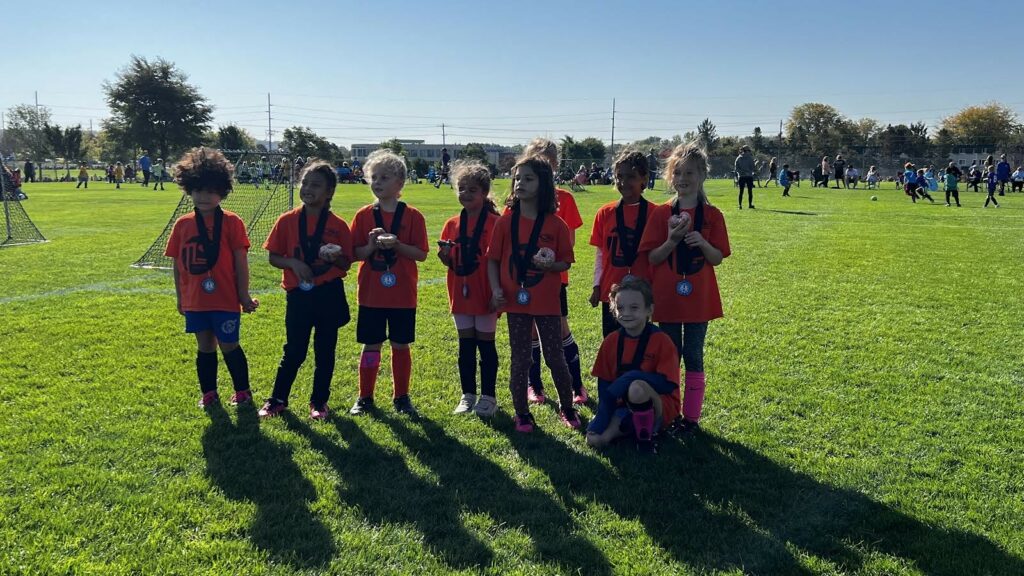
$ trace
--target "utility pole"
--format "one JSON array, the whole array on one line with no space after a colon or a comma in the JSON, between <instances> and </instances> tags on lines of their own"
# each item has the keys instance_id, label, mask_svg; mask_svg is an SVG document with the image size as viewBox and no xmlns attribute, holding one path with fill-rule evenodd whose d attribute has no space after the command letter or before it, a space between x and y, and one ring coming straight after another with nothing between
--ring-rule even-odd
<instances>
[{"instance_id":1,"label":"utility pole","mask_svg":"<svg viewBox=\"0 0 1024 576\"><path fill-rule=\"evenodd\" d=\"M441 126L442 130L442 146L446 148L446 138L445 125L443 122Z\"/></svg>"},{"instance_id":2,"label":"utility pole","mask_svg":"<svg viewBox=\"0 0 1024 576\"><path fill-rule=\"evenodd\" d=\"M267 98L267 104L268 126L268 151L271 152L273 151L273 141L272 137L273 133L272 129L271 106L271 96L268 91Z\"/></svg>"},{"instance_id":3,"label":"utility pole","mask_svg":"<svg viewBox=\"0 0 1024 576\"><path fill-rule=\"evenodd\" d=\"M616 157L615 156L614 142L615 130L616 100L613 97L613 104L611 120L611 143L610 150L612 158Z\"/></svg>"}]
</instances>

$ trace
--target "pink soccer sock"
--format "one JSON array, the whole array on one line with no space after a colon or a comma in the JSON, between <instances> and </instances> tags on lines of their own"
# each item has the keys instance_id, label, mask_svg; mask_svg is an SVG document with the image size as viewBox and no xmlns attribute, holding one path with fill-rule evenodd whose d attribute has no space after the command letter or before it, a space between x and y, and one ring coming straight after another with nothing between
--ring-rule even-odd
<instances>
[{"instance_id":1,"label":"pink soccer sock","mask_svg":"<svg viewBox=\"0 0 1024 576\"><path fill-rule=\"evenodd\" d=\"M686 372L682 406L683 415L685 419L694 422L699 422L701 414L705 391L705 372Z\"/></svg>"},{"instance_id":2,"label":"pink soccer sock","mask_svg":"<svg viewBox=\"0 0 1024 576\"><path fill-rule=\"evenodd\" d=\"M636 439L639 441L650 441L652 437L652 432L656 415L654 408L648 408L641 410L632 410L631 413Z\"/></svg>"},{"instance_id":3,"label":"pink soccer sock","mask_svg":"<svg viewBox=\"0 0 1024 576\"><path fill-rule=\"evenodd\" d=\"M381 355L379 350L367 350L362 353L360 360L359 375L359 396L364 398L373 396L380 365L380 359Z\"/></svg>"}]
</instances>

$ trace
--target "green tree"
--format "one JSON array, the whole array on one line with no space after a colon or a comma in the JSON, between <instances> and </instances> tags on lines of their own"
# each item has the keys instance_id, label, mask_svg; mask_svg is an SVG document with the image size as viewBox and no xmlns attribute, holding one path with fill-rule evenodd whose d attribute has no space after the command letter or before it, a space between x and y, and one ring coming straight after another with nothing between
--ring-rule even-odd
<instances>
[{"instance_id":1,"label":"green tree","mask_svg":"<svg viewBox=\"0 0 1024 576\"><path fill-rule=\"evenodd\" d=\"M489 165L488 156L486 151L483 145L478 143L467 143L461 150L459 154L460 158L469 160L470 159L474 159L480 161L485 165Z\"/></svg>"},{"instance_id":2,"label":"green tree","mask_svg":"<svg viewBox=\"0 0 1024 576\"><path fill-rule=\"evenodd\" d=\"M718 143L718 139L716 127L709 118L705 118L697 127L697 133L696 138L702 147L709 153L713 152Z\"/></svg>"},{"instance_id":3,"label":"green tree","mask_svg":"<svg viewBox=\"0 0 1024 576\"><path fill-rule=\"evenodd\" d=\"M279 146L293 155L300 156L307 159L311 157L333 162L337 155L337 146L315 133L310 127L293 126L284 130L283 138Z\"/></svg>"},{"instance_id":4,"label":"green tree","mask_svg":"<svg viewBox=\"0 0 1024 576\"><path fill-rule=\"evenodd\" d=\"M51 149L56 156L63 158L67 177L70 175L69 163L73 160L77 161L82 159L83 153L83 134L81 126L69 127L62 129L58 126L52 126L48 124L44 126L44 132Z\"/></svg>"},{"instance_id":5,"label":"green tree","mask_svg":"<svg viewBox=\"0 0 1024 576\"><path fill-rule=\"evenodd\" d=\"M216 133L216 144L218 148L226 150L254 150L256 146L255 138L250 135L248 131L233 124L229 124L219 127Z\"/></svg>"},{"instance_id":6,"label":"green tree","mask_svg":"<svg viewBox=\"0 0 1024 576\"><path fill-rule=\"evenodd\" d=\"M113 82L104 82L103 87L112 114L106 126L112 136L138 147L156 150L165 158L192 146L201 144L204 132L208 130L212 115L212 108L196 87L187 82L188 77L172 63L160 58L152 62L142 57L133 55L128 65L118 73Z\"/></svg>"},{"instance_id":7,"label":"green tree","mask_svg":"<svg viewBox=\"0 0 1024 576\"><path fill-rule=\"evenodd\" d=\"M844 139L850 140L849 135L851 131L849 121L842 116L837 109L829 105L820 103L807 103L794 107L786 123L787 137L802 143L806 141L807 152L816 155L834 154L842 148ZM799 126L801 134L796 133Z\"/></svg>"},{"instance_id":8,"label":"green tree","mask_svg":"<svg viewBox=\"0 0 1024 576\"><path fill-rule=\"evenodd\" d=\"M49 155L51 150L44 128L49 124L51 116L48 108L22 104L8 109L7 114L5 137L9 145L15 153L35 159L39 162Z\"/></svg>"},{"instance_id":9,"label":"green tree","mask_svg":"<svg viewBox=\"0 0 1024 576\"><path fill-rule=\"evenodd\" d=\"M978 145L984 145L997 147L1006 145L1011 140L1018 122L1016 114L1010 109L999 103L995 102L983 105L966 107L955 114L942 120L941 127L947 129L959 143Z\"/></svg>"},{"instance_id":10,"label":"green tree","mask_svg":"<svg viewBox=\"0 0 1024 576\"><path fill-rule=\"evenodd\" d=\"M758 152L765 149L765 139L763 135L760 127L755 127L753 134L750 141L750 145L754 152Z\"/></svg>"},{"instance_id":11,"label":"green tree","mask_svg":"<svg viewBox=\"0 0 1024 576\"><path fill-rule=\"evenodd\" d=\"M601 165L605 164L605 160L607 151L605 144L600 139L593 137L588 137L579 142L579 146L584 150L586 154L591 160Z\"/></svg>"}]
</instances>

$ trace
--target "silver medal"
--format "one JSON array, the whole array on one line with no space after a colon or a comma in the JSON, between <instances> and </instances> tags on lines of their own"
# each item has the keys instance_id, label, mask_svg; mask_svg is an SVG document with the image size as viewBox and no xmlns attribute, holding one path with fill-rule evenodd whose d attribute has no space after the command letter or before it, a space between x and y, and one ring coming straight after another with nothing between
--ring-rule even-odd
<instances>
[{"instance_id":1,"label":"silver medal","mask_svg":"<svg viewBox=\"0 0 1024 576\"><path fill-rule=\"evenodd\" d=\"M693 291L693 285L689 280L683 279L678 282L676 287L676 291L678 295L683 296L689 296Z\"/></svg>"},{"instance_id":2,"label":"silver medal","mask_svg":"<svg viewBox=\"0 0 1024 576\"><path fill-rule=\"evenodd\" d=\"M211 277L207 277L202 281L201 286L204 292L208 294L214 293L216 289L216 284L215 280Z\"/></svg>"}]
</instances>

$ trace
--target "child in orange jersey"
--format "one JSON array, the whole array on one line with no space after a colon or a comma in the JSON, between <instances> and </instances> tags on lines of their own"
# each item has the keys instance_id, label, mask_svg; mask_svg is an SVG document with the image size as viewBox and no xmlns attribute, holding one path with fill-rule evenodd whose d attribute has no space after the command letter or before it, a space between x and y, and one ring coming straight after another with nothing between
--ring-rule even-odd
<instances>
[{"instance_id":1,"label":"child in orange jersey","mask_svg":"<svg viewBox=\"0 0 1024 576\"><path fill-rule=\"evenodd\" d=\"M462 210L445 223L440 236L438 258L448 267L447 280L449 303L459 337L458 364L462 395L454 411L456 414L473 412L483 417L492 417L497 408L495 388L498 366L498 358L494 341L498 313L491 309L491 292L487 277L486 253L494 226L499 216L490 193L491 181L489 169L480 162L459 160L453 164L451 175ZM480 395L478 401L476 393L476 371L477 349L480 356Z\"/></svg>"},{"instance_id":2,"label":"child in orange jersey","mask_svg":"<svg viewBox=\"0 0 1024 576\"><path fill-rule=\"evenodd\" d=\"M184 215L175 222L165 253L174 260L173 273L179 313L185 316L186 333L195 333L198 347L196 367L201 393L199 406L205 409L218 402L217 383L218 360L216 350L219 345L235 388L230 403L234 405L251 401L247 358L239 344L240 309L248 313L255 311L259 303L250 296L247 252L250 245L242 219L235 214L221 209L219 204L232 191L233 167L221 152L200 146L187 152L175 167L175 181L191 198L195 207L194 212Z\"/></svg>"},{"instance_id":3,"label":"child in orange jersey","mask_svg":"<svg viewBox=\"0 0 1024 576\"><path fill-rule=\"evenodd\" d=\"M343 280L350 266L353 253L351 232L347 224L329 209L337 184L336 174L328 162L313 160L305 165L300 176L300 198L303 206L280 215L263 247L268 250L271 265L282 270L282 287L287 291L285 321L286 339L283 356L277 370L273 392L258 413L263 418L276 416L287 408L290 391L298 371L306 357L312 332L315 364L312 392L309 403L311 420L324 420L330 415L328 403L335 362L338 329L349 322L350 316Z\"/></svg>"},{"instance_id":4,"label":"child in orange jersey","mask_svg":"<svg viewBox=\"0 0 1024 576\"><path fill-rule=\"evenodd\" d=\"M703 351L708 322L722 316L722 306L714 268L731 253L723 213L709 203L703 186L709 171L708 157L702 149L692 143L675 147L668 160L666 172L668 181L676 195L671 201L656 208L650 218L641 241L640 252L647 257L652 270L655 309L652 317L672 339L682 358L686 373L682 407L684 432L691 433L697 430L702 408L705 388Z\"/></svg>"},{"instance_id":5,"label":"child in orange jersey","mask_svg":"<svg viewBox=\"0 0 1024 576\"><path fill-rule=\"evenodd\" d=\"M600 302L602 309L602 333L607 336L616 330L618 325L610 310L609 294L612 286L628 278L643 278L649 280L646 258L640 258L638 249L648 217L655 205L642 196L649 178L649 165L647 157L637 150L625 150L616 158L613 168L615 186L621 196L619 200L606 204L599 209L595 216L590 243L596 249L593 288L589 303L595 308Z\"/></svg>"},{"instance_id":6,"label":"child in orange jersey","mask_svg":"<svg viewBox=\"0 0 1024 576\"><path fill-rule=\"evenodd\" d=\"M399 199L408 170L403 158L385 148L372 153L366 161L364 168L377 201L360 209L353 218L352 231L354 254L361 262L358 275L358 291L357 341L363 345L359 371L359 396L349 413L357 416L374 407L373 395L379 370L381 345L386 340L390 340L393 381L393 403L397 412L413 416L417 414L409 395L412 364L410 345L415 339L418 272L417 263L426 260L429 246L424 218L420 212Z\"/></svg>"},{"instance_id":7,"label":"child in orange jersey","mask_svg":"<svg viewBox=\"0 0 1024 576\"><path fill-rule=\"evenodd\" d=\"M568 270L574 259L568 228L560 218L555 217L556 201L553 174L550 164L536 156L519 161L513 169L513 188L505 204L512 210L501 216L495 225L488 251L488 276L492 294L493 307L507 313L511 354L510 389L515 412L515 430L526 434L533 431L535 423L530 411L527 394L531 334L534 324L539 334L546 362L551 369L559 396L560 417L567 426L578 428L582 425L573 406L572 378L560 346L560 273Z\"/></svg>"}]
</instances>

